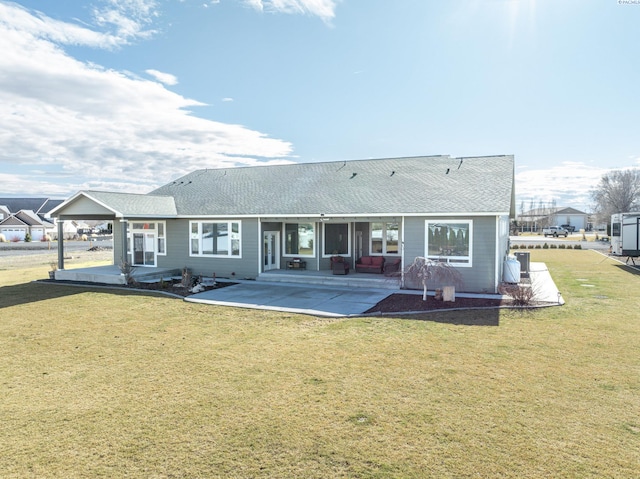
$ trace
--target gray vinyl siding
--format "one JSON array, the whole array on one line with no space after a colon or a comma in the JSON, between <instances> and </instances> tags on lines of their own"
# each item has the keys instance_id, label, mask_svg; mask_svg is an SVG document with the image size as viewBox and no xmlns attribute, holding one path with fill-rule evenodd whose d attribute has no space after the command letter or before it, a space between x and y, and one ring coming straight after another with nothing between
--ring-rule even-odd
<instances>
[{"instance_id":1,"label":"gray vinyl siding","mask_svg":"<svg viewBox=\"0 0 640 479\"><path fill-rule=\"evenodd\" d=\"M203 275L209 277L215 273L216 277L241 279L250 278L256 278L259 273L258 268L260 264L258 253L258 224L257 219L230 220L241 222L241 258L218 258L194 256L189 256L190 228L190 221L217 221L211 218L201 219L190 219L166 220L166 244L167 252L166 256L158 255L158 266L164 268L174 268L181 269L185 267L189 268L194 275Z\"/></svg>"},{"instance_id":2,"label":"gray vinyl siding","mask_svg":"<svg viewBox=\"0 0 640 479\"><path fill-rule=\"evenodd\" d=\"M483 292L492 293L496 291L495 279L496 223L496 217L457 217L453 218L439 217L407 217L404 223L404 255L405 261L404 268L408 267L417 256L425 256L425 233L426 221L473 220L473 226L472 267L462 267L458 268L463 277L463 284L459 291L464 292ZM408 283L404 286L411 288L421 289L420 285L413 285ZM444 285L428 284L430 289Z\"/></svg>"},{"instance_id":3,"label":"gray vinyl siding","mask_svg":"<svg viewBox=\"0 0 640 479\"><path fill-rule=\"evenodd\" d=\"M473 268L461 268L468 270L463 272L463 275L465 283L462 289L465 291L495 293L497 288L495 281L495 277L496 273L495 269L496 241L496 217L478 217L473 220L474 224L473 258Z\"/></svg>"}]
</instances>

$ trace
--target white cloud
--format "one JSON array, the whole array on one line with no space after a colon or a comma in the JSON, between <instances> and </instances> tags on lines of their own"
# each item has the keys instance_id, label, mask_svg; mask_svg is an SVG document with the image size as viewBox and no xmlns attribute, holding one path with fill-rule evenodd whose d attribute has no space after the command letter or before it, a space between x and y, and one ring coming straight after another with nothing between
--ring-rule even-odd
<instances>
[{"instance_id":1,"label":"white cloud","mask_svg":"<svg viewBox=\"0 0 640 479\"><path fill-rule=\"evenodd\" d=\"M239 125L231 125L199 118L189 110L203 103L171 92L158 82L144 80L125 73L78 61L64 52L58 43L81 43L85 45L109 47L120 44L86 28L66 24L26 10L14 4L0 3L0 151L0 166L5 194L24 194L69 195L80 189L89 188L145 192L187 172L199 168L225 167L282 161L292 153L291 144ZM149 3L132 1L111 4L145 5ZM47 171L45 176L26 173L34 170Z\"/></svg>"},{"instance_id":2,"label":"white cloud","mask_svg":"<svg viewBox=\"0 0 640 479\"><path fill-rule=\"evenodd\" d=\"M30 12L19 5L0 2L0 26L3 31L2 36L16 33L27 38L31 36L62 44L80 45L103 48L113 48L125 42L122 38L106 33L97 32L81 26L49 18L38 12Z\"/></svg>"},{"instance_id":3,"label":"white cloud","mask_svg":"<svg viewBox=\"0 0 640 479\"><path fill-rule=\"evenodd\" d=\"M224 97L226 98L222 98L222 102L233 102L234 100L233 98L229 97Z\"/></svg>"},{"instance_id":4,"label":"white cloud","mask_svg":"<svg viewBox=\"0 0 640 479\"><path fill-rule=\"evenodd\" d=\"M150 24L157 15L155 0L106 0L106 5L101 8L93 8L93 15L98 26L111 27L115 30L115 35L124 40L131 38L147 37L153 34L154 30L145 30L145 26Z\"/></svg>"},{"instance_id":5,"label":"white cloud","mask_svg":"<svg viewBox=\"0 0 640 479\"><path fill-rule=\"evenodd\" d=\"M305 14L320 17L323 21L328 22L332 20L335 16L335 11L337 4L340 0L244 0L244 3L257 10L262 11L271 11L292 14Z\"/></svg>"},{"instance_id":6,"label":"white cloud","mask_svg":"<svg viewBox=\"0 0 640 479\"><path fill-rule=\"evenodd\" d=\"M171 74L162 72L152 69L146 69L145 72L159 81L164 84L169 85L175 85L179 83L177 77Z\"/></svg>"},{"instance_id":7,"label":"white cloud","mask_svg":"<svg viewBox=\"0 0 640 479\"><path fill-rule=\"evenodd\" d=\"M517 211L520 212L522 202L524 202L524 209L528 210L532 200L536 208L539 202L549 203L554 200L557 206L564 207L572 207L588 212L592 203L590 196L591 190L596 187L602 175L609 170L603 168L590 166L579 162L565 162L552 168L543 170L534 170L524 169L516 174Z\"/></svg>"}]
</instances>

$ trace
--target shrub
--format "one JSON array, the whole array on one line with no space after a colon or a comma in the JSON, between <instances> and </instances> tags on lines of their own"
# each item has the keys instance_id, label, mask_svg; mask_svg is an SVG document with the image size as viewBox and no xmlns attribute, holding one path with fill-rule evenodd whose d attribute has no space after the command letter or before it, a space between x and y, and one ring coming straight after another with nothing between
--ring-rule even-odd
<instances>
[{"instance_id":1,"label":"shrub","mask_svg":"<svg viewBox=\"0 0 640 479\"><path fill-rule=\"evenodd\" d=\"M32 240L30 233L26 233L24 240L26 242L31 242L31 238Z\"/></svg>"},{"instance_id":2,"label":"shrub","mask_svg":"<svg viewBox=\"0 0 640 479\"><path fill-rule=\"evenodd\" d=\"M582 249L581 245L577 244L575 246L574 244L574 249Z\"/></svg>"},{"instance_id":3,"label":"shrub","mask_svg":"<svg viewBox=\"0 0 640 479\"><path fill-rule=\"evenodd\" d=\"M514 245L510 248L514 250L516 249L519 249L519 246L518 245Z\"/></svg>"},{"instance_id":4,"label":"shrub","mask_svg":"<svg viewBox=\"0 0 640 479\"><path fill-rule=\"evenodd\" d=\"M560 244L558 247L559 249L563 249L568 248L566 247L568 246L564 244ZM570 248L571 246L570 244L568 247Z\"/></svg>"},{"instance_id":5,"label":"shrub","mask_svg":"<svg viewBox=\"0 0 640 479\"><path fill-rule=\"evenodd\" d=\"M528 285L518 284L501 284L499 288L500 294L506 295L510 297L513 301L515 305L520 306L529 306L534 299L535 295L533 288Z\"/></svg>"},{"instance_id":6,"label":"shrub","mask_svg":"<svg viewBox=\"0 0 640 479\"><path fill-rule=\"evenodd\" d=\"M549 249L549 245L545 242L543 246L542 245L542 249Z\"/></svg>"},{"instance_id":7,"label":"shrub","mask_svg":"<svg viewBox=\"0 0 640 479\"><path fill-rule=\"evenodd\" d=\"M550 249L557 249L558 247L557 245L553 244L551 244L550 247Z\"/></svg>"},{"instance_id":8,"label":"shrub","mask_svg":"<svg viewBox=\"0 0 640 479\"><path fill-rule=\"evenodd\" d=\"M536 244L538 245L535 245L534 249L542 249L542 246L540 244Z\"/></svg>"}]
</instances>

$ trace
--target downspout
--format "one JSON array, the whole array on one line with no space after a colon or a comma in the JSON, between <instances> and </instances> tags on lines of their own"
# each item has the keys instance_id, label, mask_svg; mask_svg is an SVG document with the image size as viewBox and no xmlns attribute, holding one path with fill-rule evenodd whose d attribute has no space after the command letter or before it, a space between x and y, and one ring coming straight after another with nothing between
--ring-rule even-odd
<instances>
[{"instance_id":1,"label":"downspout","mask_svg":"<svg viewBox=\"0 0 640 479\"><path fill-rule=\"evenodd\" d=\"M63 271L64 267L64 230L63 223L64 225L64 220L59 219L57 223L58 235L58 269Z\"/></svg>"}]
</instances>

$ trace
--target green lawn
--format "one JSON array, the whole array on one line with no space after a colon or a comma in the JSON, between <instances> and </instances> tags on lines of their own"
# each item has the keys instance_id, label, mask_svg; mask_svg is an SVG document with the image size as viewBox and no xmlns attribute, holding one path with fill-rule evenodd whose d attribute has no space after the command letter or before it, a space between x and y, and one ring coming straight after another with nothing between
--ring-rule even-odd
<instances>
[{"instance_id":1,"label":"green lawn","mask_svg":"<svg viewBox=\"0 0 640 479\"><path fill-rule=\"evenodd\" d=\"M30 278L45 278L48 266L19 271L0 271L0 424L0 478L50 477L209 478L221 477L478 478L636 478L640 469L640 276L594 252L575 250L533 250L531 260L545 262L568 304L528 312L504 310L440 313L420 318L367 318L332 320L300 315L206 306L163 297L29 283ZM452 324L487 315L498 315L499 326L464 326Z\"/></svg>"}]
</instances>

